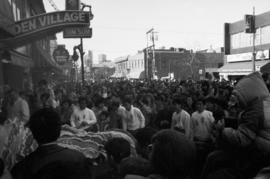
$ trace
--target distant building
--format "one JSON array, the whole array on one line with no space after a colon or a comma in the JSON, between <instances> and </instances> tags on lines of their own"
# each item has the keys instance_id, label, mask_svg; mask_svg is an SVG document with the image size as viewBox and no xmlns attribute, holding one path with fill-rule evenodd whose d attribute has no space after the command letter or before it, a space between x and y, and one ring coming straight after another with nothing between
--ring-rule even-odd
<instances>
[{"instance_id":1,"label":"distant building","mask_svg":"<svg viewBox=\"0 0 270 179\"><path fill-rule=\"evenodd\" d=\"M98 62L101 63L106 62L107 61L107 57L106 54L99 54L98 57Z\"/></svg>"},{"instance_id":2,"label":"distant building","mask_svg":"<svg viewBox=\"0 0 270 179\"><path fill-rule=\"evenodd\" d=\"M253 57L253 34L245 33L245 27L246 27L244 19L233 23L225 23L224 27L224 52L225 50L224 66L219 69L220 74L224 79L232 78L236 79L251 73L253 69L253 65L252 61ZM270 40L270 11L265 13L261 14L255 16L255 27L256 31L255 40L255 49L256 53L255 70L263 72L270 72L270 62L269 58Z\"/></svg>"},{"instance_id":3,"label":"distant building","mask_svg":"<svg viewBox=\"0 0 270 179\"><path fill-rule=\"evenodd\" d=\"M104 63L94 64L93 65L91 71L91 75L93 79L97 80L109 78L111 76L115 73L115 64L112 62L102 62Z\"/></svg>"},{"instance_id":4,"label":"distant building","mask_svg":"<svg viewBox=\"0 0 270 179\"><path fill-rule=\"evenodd\" d=\"M187 79L191 77L195 80L198 80L204 78L206 74L210 74L216 73L219 67L223 65L223 53L219 53L211 52L212 53L204 52L193 52L192 50L188 50L181 48L172 48L168 49L154 49L155 61L155 76L153 73L153 68L152 64L153 60L153 52L151 49L147 54L145 49L145 53L144 57L145 61L145 76L148 78L153 78L153 76L159 79L164 78L169 78L173 77L175 79L179 80L183 80Z\"/></svg>"},{"instance_id":5,"label":"distant building","mask_svg":"<svg viewBox=\"0 0 270 179\"><path fill-rule=\"evenodd\" d=\"M91 67L93 64L93 53L90 49L88 52L84 57L84 63L86 67Z\"/></svg>"},{"instance_id":6,"label":"distant building","mask_svg":"<svg viewBox=\"0 0 270 179\"><path fill-rule=\"evenodd\" d=\"M143 51L139 51L137 54L128 56L126 57L121 57L115 60L116 68L115 75L114 73L113 77L122 77L130 79L139 79L144 77L144 55Z\"/></svg>"}]
</instances>

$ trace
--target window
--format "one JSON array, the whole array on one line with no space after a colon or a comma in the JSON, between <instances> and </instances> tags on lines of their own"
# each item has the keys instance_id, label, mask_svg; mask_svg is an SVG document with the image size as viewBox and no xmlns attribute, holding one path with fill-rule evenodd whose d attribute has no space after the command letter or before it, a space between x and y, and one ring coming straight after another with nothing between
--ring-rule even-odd
<instances>
[{"instance_id":1,"label":"window","mask_svg":"<svg viewBox=\"0 0 270 179\"><path fill-rule=\"evenodd\" d=\"M251 47L253 44L253 34L243 32L239 32L241 33L233 34L231 36L231 48L234 49L240 48ZM255 40L255 45L259 45L262 44L261 41L261 28L257 28L259 29L256 29Z\"/></svg>"},{"instance_id":2,"label":"window","mask_svg":"<svg viewBox=\"0 0 270 179\"><path fill-rule=\"evenodd\" d=\"M270 26L265 26L261 28L261 44L266 44L270 43Z\"/></svg>"}]
</instances>

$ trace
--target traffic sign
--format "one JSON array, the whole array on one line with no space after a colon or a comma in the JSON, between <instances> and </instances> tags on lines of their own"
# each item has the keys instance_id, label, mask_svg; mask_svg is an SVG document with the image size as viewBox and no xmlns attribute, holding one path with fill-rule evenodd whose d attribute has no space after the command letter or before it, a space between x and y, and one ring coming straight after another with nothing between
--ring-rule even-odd
<instances>
[{"instance_id":1,"label":"traffic sign","mask_svg":"<svg viewBox=\"0 0 270 179\"><path fill-rule=\"evenodd\" d=\"M69 28L65 28L63 32L63 38L91 38L92 36L92 28L86 27L67 27Z\"/></svg>"},{"instance_id":2,"label":"traffic sign","mask_svg":"<svg viewBox=\"0 0 270 179\"><path fill-rule=\"evenodd\" d=\"M60 65L64 65L67 61L68 62L69 57L69 53L67 49L66 49L64 45L58 45L58 46L53 52L53 57L56 62Z\"/></svg>"}]
</instances>

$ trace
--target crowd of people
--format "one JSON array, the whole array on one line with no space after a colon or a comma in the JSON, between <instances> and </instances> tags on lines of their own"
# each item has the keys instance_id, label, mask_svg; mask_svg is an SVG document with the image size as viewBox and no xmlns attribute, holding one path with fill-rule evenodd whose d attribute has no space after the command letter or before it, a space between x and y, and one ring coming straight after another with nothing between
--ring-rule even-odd
<instances>
[{"instance_id":1,"label":"crowd of people","mask_svg":"<svg viewBox=\"0 0 270 179\"><path fill-rule=\"evenodd\" d=\"M191 80L179 81L133 80L106 80L89 84L83 87L77 87L60 84L52 86L45 80L41 80L34 91L26 91L20 92L6 87L1 103L0 124L0 152L2 159L0 163L0 176L12 178L83 178L141 179L145 178L156 179L183 179L246 178L268 178L270 174L268 166L270 167L270 94L268 89L270 82L268 75L256 72L245 77L238 82L233 83L226 81L196 81ZM99 145L106 151L106 155L90 158L86 157L83 152L61 146L57 143L64 125L75 133L84 132L90 135L115 130L129 135L135 143L136 155L133 154L130 142L120 137L114 137ZM32 152L28 147L25 139L26 129L30 129L31 133L37 144ZM7 163L6 151L7 147L16 154L11 163ZM22 147L29 151L26 156L20 157ZM10 130L8 126L13 126L16 130Z\"/></svg>"}]
</instances>

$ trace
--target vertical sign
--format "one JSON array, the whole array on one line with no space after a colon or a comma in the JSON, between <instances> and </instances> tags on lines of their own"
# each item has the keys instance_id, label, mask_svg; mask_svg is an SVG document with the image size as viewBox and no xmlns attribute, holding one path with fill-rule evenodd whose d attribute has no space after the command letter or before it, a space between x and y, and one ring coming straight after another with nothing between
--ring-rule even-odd
<instances>
[{"instance_id":1,"label":"vertical sign","mask_svg":"<svg viewBox=\"0 0 270 179\"><path fill-rule=\"evenodd\" d=\"M66 2L66 10L80 10L80 0L66 0L65 4Z\"/></svg>"}]
</instances>

